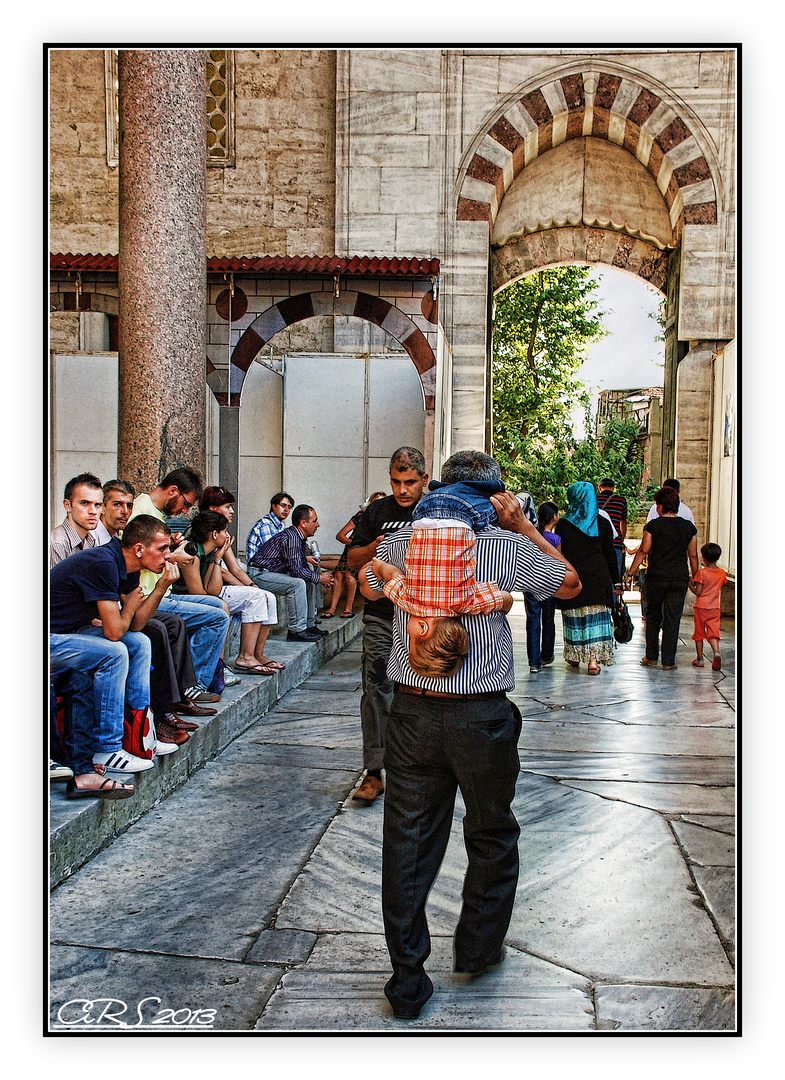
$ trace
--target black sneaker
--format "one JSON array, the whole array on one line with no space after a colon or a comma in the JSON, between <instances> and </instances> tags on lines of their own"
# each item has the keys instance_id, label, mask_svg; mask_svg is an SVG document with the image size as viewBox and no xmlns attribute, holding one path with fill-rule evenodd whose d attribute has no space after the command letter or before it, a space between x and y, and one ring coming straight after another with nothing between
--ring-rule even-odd
<instances>
[{"instance_id":1,"label":"black sneaker","mask_svg":"<svg viewBox=\"0 0 785 1080\"><path fill-rule=\"evenodd\" d=\"M320 637L324 637L328 636L328 631L322 630L315 626L308 626L306 632L314 634Z\"/></svg>"},{"instance_id":2,"label":"black sneaker","mask_svg":"<svg viewBox=\"0 0 785 1080\"><path fill-rule=\"evenodd\" d=\"M321 640L322 634L317 631L307 630L303 632L288 631L286 641L289 642L294 642L313 643Z\"/></svg>"}]
</instances>

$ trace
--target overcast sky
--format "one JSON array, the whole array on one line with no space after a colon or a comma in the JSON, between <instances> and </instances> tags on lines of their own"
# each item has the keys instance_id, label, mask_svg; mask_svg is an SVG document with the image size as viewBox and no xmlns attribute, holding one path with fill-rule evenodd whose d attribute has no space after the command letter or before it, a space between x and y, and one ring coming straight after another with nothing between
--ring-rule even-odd
<instances>
[{"instance_id":1,"label":"overcast sky","mask_svg":"<svg viewBox=\"0 0 785 1080\"><path fill-rule=\"evenodd\" d=\"M610 268L593 270L600 286L598 294L601 308L609 313L604 319L609 335L591 347L588 357L577 374L592 391L595 409L599 390L626 389L664 385L664 343L655 340L660 328L647 314L657 310L661 294L636 277Z\"/></svg>"}]
</instances>

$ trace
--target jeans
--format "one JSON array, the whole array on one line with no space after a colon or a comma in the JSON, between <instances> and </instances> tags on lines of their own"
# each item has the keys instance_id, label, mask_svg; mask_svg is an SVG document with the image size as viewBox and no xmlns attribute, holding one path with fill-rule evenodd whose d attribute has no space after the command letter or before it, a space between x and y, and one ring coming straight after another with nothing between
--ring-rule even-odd
<instances>
[{"instance_id":1,"label":"jeans","mask_svg":"<svg viewBox=\"0 0 785 1080\"><path fill-rule=\"evenodd\" d=\"M85 674L93 672L94 724L92 731L92 753L104 753L121 749L123 732L124 706L126 702L134 709L141 709L149 705L151 652L150 641L140 633L128 632L117 642L106 639L100 627L86 626L71 634L50 634L50 672L54 675L69 669ZM76 738L83 740L86 736L85 731L79 731ZM83 718L76 721L84 727L88 721Z\"/></svg>"},{"instance_id":2,"label":"jeans","mask_svg":"<svg viewBox=\"0 0 785 1080\"><path fill-rule=\"evenodd\" d=\"M70 767L76 777L94 771L92 757L95 752L94 739L94 724L95 710L93 678L74 670L67 670L57 675L53 674L50 683L52 719L50 726L50 754L60 763ZM62 753L58 757L60 737L56 724L56 696L62 696L65 705L63 722ZM119 737L122 739L122 723Z\"/></svg>"},{"instance_id":3,"label":"jeans","mask_svg":"<svg viewBox=\"0 0 785 1080\"><path fill-rule=\"evenodd\" d=\"M387 676L387 664L392 647L392 621L365 614L363 621L362 656L362 682L363 690L360 704L363 745L363 765L368 770L381 770L384 764L385 733L387 720L394 698L394 686Z\"/></svg>"},{"instance_id":4,"label":"jeans","mask_svg":"<svg viewBox=\"0 0 785 1080\"><path fill-rule=\"evenodd\" d=\"M247 573L260 588L285 599L289 631L300 633L315 625L315 601L313 584L302 579L285 574L276 573L247 564Z\"/></svg>"},{"instance_id":5,"label":"jeans","mask_svg":"<svg viewBox=\"0 0 785 1080\"><path fill-rule=\"evenodd\" d=\"M524 593L526 616L526 641L529 666L539 668L543 661L550 662L554 659L555 632L555 601L552 597L543 601L538 600L528 593Z\"/></svg>"},{"instance_id":6,"label":"jeans","mask_svg":"<svg viewBox=\"0 0 785 1080\"><path fill-rule=\"evenodd\" d=\"M663 666L673 665L675 661L680 625L687 589L687 582L667 582L653 581L647 576L646 583L646 658L656 662L660 649L659 634L662 629L661 656Z\"/></svg>"},{"instance_id":7,"label":"jeans","mask_svg":"<svg viewBox=\"0 0 785 1080\"><path fill-rule=\"evenodd\" d=\"M226 639L230 618L224 610L220 598L216 596L187 594L181 595L171 594L159 602L158 612L176 614L183 620L187 629L194 670L198 684L203 687L208 687L212 679Z\"/></svg>"},{"instance_id":8,"label":"jeans","mask_svg":"<svg viewBox=\"0 0 785 1080\"><path fill-rule=\"evenodd\" d=\"M519 769L517 742L522 727L519 709L502 694L483 700L450 701L397 693L387 723L386 772L382 860L382 906L386 939L394 973L384 990L394 1008L416 1008L429 998L432 986L423 966L431 950L425 910L428 893L439 870L450 837L456 791L460 788L466 807L463 830L468 862L462 893L463 901L454 941L455 966L460 971L478 971L498 961L513 909L518 877L518 839L520 830L511 807Z\"/></svg>"}]
</instances>

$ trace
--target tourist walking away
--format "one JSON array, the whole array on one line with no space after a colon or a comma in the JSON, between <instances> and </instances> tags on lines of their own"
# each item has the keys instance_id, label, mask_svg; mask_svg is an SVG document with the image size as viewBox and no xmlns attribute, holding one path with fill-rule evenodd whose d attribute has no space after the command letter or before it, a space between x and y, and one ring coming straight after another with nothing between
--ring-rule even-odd
<instances>
[{"instance_id":1,"label":"tourist walking away","mask_svg":"<svg viewBox=\"0 0 785 1080\"><path fill-rule=\"evenodd\" d=\"M607 514L615 528L614 545L618 561L618 571L614 581L621 581L624 576L625 547L624 542L626 537L628 508L626 499L622 496L615 493L615 483L613 479L607 477L600 480L598 487L598 503L599 509Z\"/></svg>"},{"instance_id":2,"label":"tourist walking away","mask_svg":"<svg viewBox=\"0 0 785 1080\"><path fill-rule=\"evenodd\" d=\"M693 640L695 642L697 657L691 662L694 667L703 667L703 642L707 640L712 650L712 670L719 671L722 663L719 650L720 628L720 596L722 588L728 580L724 570L718 567L717 563L722 554L720 546L714 543L707 543L700 550L702 567L693 577L688 587L696 597L693 608L694 627Z\"/></svg>"},{"instance_id":3,"label":"tourist walking away","mask_svg":"<svg viewBox=\"0 0 785 1080\"><path fill-rule=\"evenodd\" d=\"M530 673L539 673L542 666L553 664L555 643L555 600L551 597L541 601L529 593L523 593L526 613L526 631L527 653ZM547 541L557 548L561 545L561 538L552 531L559 518L558 508L554 502L543 502L537 510L539 531Z\"/></svg>"},{"instance_id":4,"label":"tourist walking away","mask_svg":"<svg viewBox=\"0 0 785 1080\"><path fill-rule=\"evenodd\" d=\"M385 764L386 776L382 861L382 906L385 932L393 973L384 990L397 1019L416 1018L434 990L424 966L431 949L425 910L427 896L439 870L449 840L457 790L461 790L466 810L462 827L468 860L462 893L463 900L454 940L455 972L478 978L501 963L517 885L519 827L511 807L519 769L517 742L521 728L520 711L506 696L514 687L512 633L503 612L461 616L471 640L468 656L457 674L447 678L425 678L410 667L405 611L395 608L388 674L395 690L386 728ZM529 591L543 599L554 594L567 599L581 587L575 572L527 519L514 495L503 491L491 497L502 527L482 529L476 536L477 580L496 581L502 591ZM443 463L441 480L447 484L501 479L497 462L483 453L463 450ZM382 539L378 546L378 558L403 570L412 529L408 526ZM362 575L379 592L381 583L365 569Z\"/></svg>"},{"instance_id":5,"label":"tourist walking away","mask_svg":"<svg viewBox=\"0 0 785 1080\"><path fill-rule=\"evenodd\" d=\"M674 488L663 487L654 495L658 517L645 525L641 542L626 578L631 579L644 557L649 556L646 576L647 608L646 631L646 654L641 661L642 666L656 667L661 652L662 670L674 670L681 617L690 577L694 578L698 570L696 528L692 522L679 515L679 494ZM660 647L660 629L663 633Z\"/></svg>"},{"instance_id":6,"label":"tourist walking away","mask_svg":"<svg viewBox=\"0 0 785 1080\"><path fill-rule=\"evenodd\" d=\"M622 588L618 576L618 562L613 543L613 527L607 518L599 514L596 492L592 484L581 480L567 488L568 509L552 530L562 539L560 549L564 557L574 566L583 587L576 597L558 601L556 605L562 612L565 660L572 667L577 669L586 662L588 675L599 675L602 667L614 664L614 643L611 611L615 603L615 593L621 594Z\"/></svg>"}]
</instances>

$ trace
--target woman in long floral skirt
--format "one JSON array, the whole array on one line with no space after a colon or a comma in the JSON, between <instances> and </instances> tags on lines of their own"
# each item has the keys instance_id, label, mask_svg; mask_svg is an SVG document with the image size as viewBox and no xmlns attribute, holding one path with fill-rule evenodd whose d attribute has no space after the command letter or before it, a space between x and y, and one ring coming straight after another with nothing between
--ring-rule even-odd
<instances>
[{"instance_id":1,"label":"woman in long floral skirt","mask_svg":"<svg viewBox=\"0 0 785 1080\"><path fill-rule=\"evenodd\" d=\"M617 582L618 565L613 544L613 527L608 519L599 513L595 489L591 483L581 481L567 488L568 510L557 523L553 531L561 537L561 552L577 571L582 585L581 593L569 600L557 600L557 605L562 611L565 660L574 668L586 662L589 675L599 675L602 665L609 666L614 663L614 643L611 611L615 601L614 592L621 592L621 584Z\"/></svg>"}]
</instances>

